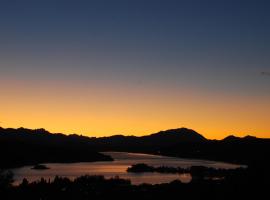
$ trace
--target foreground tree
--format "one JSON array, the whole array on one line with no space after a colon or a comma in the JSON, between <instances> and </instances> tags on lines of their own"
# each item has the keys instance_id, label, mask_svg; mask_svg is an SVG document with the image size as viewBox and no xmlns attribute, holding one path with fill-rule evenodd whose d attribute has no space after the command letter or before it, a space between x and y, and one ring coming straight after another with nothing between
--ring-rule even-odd
<instances>
[{"instance_id":1,"label":"foreground tree","mask_svg":"<svg viewBox=\"0 0 270 200\"><path fill-rule=\"evenodd\" d=\"M13 174L12 172L1 169L0 170L0 190L3 190L8 188L12 186L13 180Z\"/></svg>"}]
</instances>

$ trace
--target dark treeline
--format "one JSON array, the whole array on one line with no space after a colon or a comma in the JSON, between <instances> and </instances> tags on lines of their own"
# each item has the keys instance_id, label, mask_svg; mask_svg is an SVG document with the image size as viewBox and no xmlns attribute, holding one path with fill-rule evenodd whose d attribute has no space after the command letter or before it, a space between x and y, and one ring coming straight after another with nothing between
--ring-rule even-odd
<instances>
[{"instance_id":1,"label":"dark treeline","mask_svg":"<svg viewBox=\"0 0 270 200\"><path fill-rule=\"evenodd\" d=\"M266 197L269 186L269 180L265 181L258 176L260 174L254 174L245 170L240 170L229 176L224 179L218 180L191 178L193 179L190 183L185 184L178 180L169 183L152 185L148 184L137 185L132 185L130 181L117 178L110 179L106 179L102 176L85 176L79 177L74 180L73 181L67 178L55 177L55 179L51 181L47 181L42 178L40 181L29 183L25 178L19 186L6 185L6 187L0 187L0 197L5 200L22 199L34 200L39 199L49 200L58 199L74 200L95 199L164 199L168 198L177 199L233 199L237 198L242 199L248 199L252 198L257 199L262 199L262 197Z\"/></svg>"},{"instance_id":2,"label":"dark treeline","mask_svg":"<svg viewBox=\"0 0 270 200\"><path fill-rule=\"evenodd\" d=\"M219 169L210 167L200 166L192 166L188 168L174 167L163 166L155 167L142 163L138 163L133 165L127 169L127 172L136 173L152 172L165 173L170 173L174 174L179 173L177 174L189 173L193 176L192 177L196 176L198 178L226 178L224 177L232 176L238 173L242 173L247 170L246 168L226 169Z\"/></svg>"}]
</instances>

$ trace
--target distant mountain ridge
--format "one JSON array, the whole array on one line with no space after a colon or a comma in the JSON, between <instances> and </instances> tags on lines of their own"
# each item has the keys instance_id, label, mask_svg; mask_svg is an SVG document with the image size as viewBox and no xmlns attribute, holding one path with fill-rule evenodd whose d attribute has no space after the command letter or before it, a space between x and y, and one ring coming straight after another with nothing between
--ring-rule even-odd
<instances>
[{"instance_id":1,"label":"distant mountain ridge","mask_svg":"<svg viewBox=\"0 0 270 200\"><path fill-rule=\"evenodd\" d=\"M44 129L38 129L34 130L22 128L16 129L8 128L6 129L0 128L0 150L1 154L0 161L0 168L5 168L18 167L24 165L35 165L41 163L60 162L58 163L80 162L109 161L113 159L109 156L99 153L93 149L84 137L79 137L78 139L74 139L74 136L67 136L63 134L52 134Z\"/></svg>"},{"instance_id":2,"label":"distant mountain ridge","mask_svg":"<svg viewBox=\"0 0 270 200\"><path fill-rule=\"evenodd\" d=\"M270 139L265 139L248 136L242 138L233 136L229 136L221 140L211 140L207 139L192 129L183 128L173 129L162 131L149 135L137 137L138 136L130 136L116 135L108 137L92 137L82 136L74 134L70 135L66 135L58 133L54 134L50 133L44 129L38 129L34 130L22 128L16 129L6 128L8 129L0 128L0 152L6 152L5 159L11 164L20 160L25 163L33 161L29 163L45 161L48 162L73 162L86 161L110 160L110 158L96 152L109 151L120 151L156 154L180 157L206 159L223 161L244 164L252 164L266 159L266 155L270 154Z\"/></svg>"},{"instance_id":3,"label":"distant mountain ridge","mask_svg":"<svg viewBox=\"0 0 270 200\"><path fill-rule=\"evenodd\" d=\"M222 140L226 141L230 141L243 140L258 140L263 138L256 138L258 137L248 135L243 137L237 137L233 135L230 135L226 137Z\"/></svg>"},{"instance_id":4,"label":"distant mountain ridge","mask_svg":"<svg viewBox=\"0 0 270 200\"><path fill-rule=\"evenodd\" d=\"M109 136L99 137L93 137L75 134L53 133L50 132L43 128L35 129L31 129L20 127L22 128L4 128L0 127L0 135L7 134L38 134L47 135L62 136L66 136L72 138L78 138L87 140L88 139L99 139L118 138L116 139L123 138L158 138L160 137L164 139L165 138L178 139L183 141L181 142L201 142L211 140L206 138L202 135L195 131L194 130L183 127L182 128L170 129L161 131L147 135L143 136L138 136L130 135L126 136L121 134ZM243 137L239 137L232 135L230 135L221 140L231 140L252 139L256 140L259 139L266 139L267 141L267 138L256 138L258 137L248 135Z\"/></svg>"},{"instance_id":5,"label":"distant mountain ridge","mask_svg":"<svg viewBox=\"0 0 270 200\"><path fill-rule=\"evenodd\" d=\"M182 142L203 142L207 140L205 137L195 131L191 129L183 128L180 128L176 129L170 129L165 131L161 131L157 133L152 134L148 136L142 136L145 138L159 138L164 139L168 138L169 139L173 139L178 140Z\"/></svg>"}]
</instances>

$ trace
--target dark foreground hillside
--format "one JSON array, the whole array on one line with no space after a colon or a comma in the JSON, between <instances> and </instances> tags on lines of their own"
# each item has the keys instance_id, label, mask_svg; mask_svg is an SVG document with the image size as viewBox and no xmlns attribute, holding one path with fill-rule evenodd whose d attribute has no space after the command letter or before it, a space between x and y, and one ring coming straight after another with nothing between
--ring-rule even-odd
<instances>
[{"instance_id":1,"label":"dark foreground hillside","mask_svg":"<svg viewBox=\"0 0 270 200\"><path fill-rule=\"evenodd\" d=\"M0 163L0 168L8 168L17 167L25 165L35 165L40 163L63 162L61 163L76 162L108 161L112 160L111 156L104 155L95 151L86 141L61 134L52 134L43 129L33 130L21 128L17 129L6 129L0 128L0 150L1 154Z\"/></svg>"},{"instance_id":2,"label":"dark foreground hillside","mask_svg":"<svg viewBox=\"0 0 270 200\"><path fill-rule=\"evenodd\" d=\"M176 181L166 184L153 185L143 184L138 186L130 184L130 181L117 178L111 179L105 179L101 176L85 176L79 177L72 181L66 178L61 178L57 177L51 181L46 181L42 178L39 182L29 183L26 179L18 186L5 185L7 186L0 188L0 195L1 199L9 200L18 199L36 200L40 199L47 200L61 199L72 200L99 199L130 199L132 200L145 199L211 199L227 200L228 199L265 199L266 195L268 195L269 183L269 177L261 177L259 171L258 173L246 170L240 170L221 180L210 180L194 177L190 183L186 184Z\"/></svg>"}]
</instances>

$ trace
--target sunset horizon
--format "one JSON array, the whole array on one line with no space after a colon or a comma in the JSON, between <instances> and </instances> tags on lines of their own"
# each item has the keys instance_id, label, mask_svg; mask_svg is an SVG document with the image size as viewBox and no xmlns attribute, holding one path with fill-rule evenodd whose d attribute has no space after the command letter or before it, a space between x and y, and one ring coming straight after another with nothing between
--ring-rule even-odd
<instances>
[{"instance_id":1,"label":"sunset horizon","mask_svg":"<svg viewBox=\"0 0 270 200\"><path fill-rule=\"evenodd\" d=\"M134 1L117 3L107 2L82 2L75 5L73 1L65 4L58 2L33 3L29 5L22 3L4 3L0 11L2 20L0 65L0 88L1 92L0 107L1 113L0 118L1 126L10 127L44 127L55 132L81 132L98 136L117 133L142 135L147 133L179 126L191 127L203 133L210 138L221 138L231 133L242 135L247 133L260 137L270 137L269 115L270 109L270 75L269 44L268 36L270 32L268 19L269 14L264 3L246 3L244 7L240 2L214 2L208 3L177 2L165 3L161 1L154 4Z\"/></svg>"},{"instance_id":2,"label":"sunset horizon","mask_svg":"<svg viewBox=\"0 0 270 200\"><path fill-rule=\"evenodd\" d=\"M211 137L208 136L212 134L208 134L204 132L194 128L184 126L172 127L165 128L157 130L151 130L146 132L140 133L133 132L127 133L119 131L118 132L101 134L99 133L95 134L93 133L89 133L85 131L68 131L59 129L55 130L51 130L43 127L26 127L22 126L14 127L9 127L1 126L0 124L0 128L7 129L20 129L20 128L32 130L40 130L44 129L52 134L56 134L73 135L73 134L80 135L88 137L94 137L98 138L115 136L117 135L130 136L134 136L139 137L146 136L164 131L180 129L187 129L192 130L200 134L204 137L211 140L221 140L226 138L230 136L240 137L241 138L249 136L260 138L262 138L269 139L268 134L262 134L267 136L265 137L256 135L250 132L236 133L238 132L229 132L224 134L219 137L214 137L218 134L214 134L215 136Z\"/></svg>"},{"instance_id":3,"label":"sunset horizon","mask_svg":"<svg viewBox=\"0 0 270 200\"><path fill-rule=\"evenodd\" d=\"M270 173L270 0L264 0L26 0L2 0L0 4L0 190L0 199L50 200L61 199L69 200L104 199L154 200L171 198L221 200L256 198L260 200L268 196Z\"/></svg>"}]
</instances>

